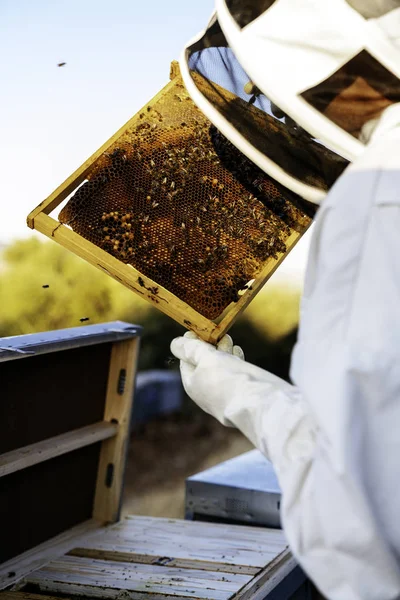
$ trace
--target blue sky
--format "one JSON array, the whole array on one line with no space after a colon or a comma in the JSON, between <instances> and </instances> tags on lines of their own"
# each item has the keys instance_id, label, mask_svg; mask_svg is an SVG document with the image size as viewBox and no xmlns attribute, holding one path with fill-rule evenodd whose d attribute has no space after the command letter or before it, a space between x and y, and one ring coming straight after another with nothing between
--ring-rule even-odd
<instances>
[{"instance_id":1,"label":"blue sky","mask_svg":"<svg viewBox=\"0 0 400 600\"><path fill-rule=\"evenodd\" d=\"M186 42L205 26L213 10L214 0L189 1L177 0L146 2L135 0L0 0L0 78L1 84L0 107L0 193L3 217L0 221L0 243L6 243L14 238L31 235L25 224L26 214L48 195L164 85L168 82L170 61L177 58ZM302 240L292 256L285 261L289 269L301 270L304 264L308 245L307 240ZM57 62L66 61L66 66L58 69Z\"/></svg>"}]
</instances>

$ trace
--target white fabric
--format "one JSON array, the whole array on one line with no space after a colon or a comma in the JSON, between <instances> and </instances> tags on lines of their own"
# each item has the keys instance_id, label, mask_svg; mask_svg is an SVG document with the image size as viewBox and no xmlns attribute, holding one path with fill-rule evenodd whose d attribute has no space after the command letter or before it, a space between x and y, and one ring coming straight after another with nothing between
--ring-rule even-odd
<instances>
[{"instance_id":1,"label":"white fabric","mask_svg":"<svg viewBox=\"0 0 400 600\"><path fill-rule=\"evenodd\" d=\"M400 126L378 138L374 136L364 155L347 170L330 192L317 215L310 255L303 301L299 339L293 354L291 373L293 386L266 372L198 340L179 338L173 341L171 349L181 360L183 382L189 394L199 405L226 425L235 425L273 461L282 490L282 522L293 553L324 595L331 600L394 600L400 598L400 521L399 517L400 458Z\"/></svg>"},{"instance_id":2,"label":"white fabric","mask_svg":"<svg viewBox=\"0 0 400 600\"><path fill-rule=\"evenodd\" d=\"M330 148L351 161L362 155L364 144L342 129L305 101L300 94L325 80L360 52L366 50L400 79L400 48L398 44L400 33L400 10L396 9L376 19L365 19L344 0L331 0L324 2L317 0L276 0L272 6L256 19L241 29L230 14L225 0L216 0L217 17L221 27L235 55L253 83L273 102L300 125Z\"/></svg>"}]
</instances>

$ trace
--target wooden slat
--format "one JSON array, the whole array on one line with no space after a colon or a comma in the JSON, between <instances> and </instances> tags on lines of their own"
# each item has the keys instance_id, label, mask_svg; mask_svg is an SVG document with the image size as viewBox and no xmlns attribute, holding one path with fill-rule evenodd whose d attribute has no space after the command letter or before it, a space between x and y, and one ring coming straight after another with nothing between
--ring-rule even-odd
<instances>
[{"instance_id":1,"label":"wooden slat","mask_svg":"<svg viewBox=\"0 0 400 600\"><path fill-rule=\"evenodd\" d=\"M35 229L57 242L64 247L85 260L101 271L106 273L142 298L150 301L160 310L184 326L193 330L203 339L209 340L212 332L216 326L214 322L207 319L173 294L148 277L142 274L130 265L126 265L100 248L44 213L39 213L35 218ZM157 288L157 295L150 291ZM139 278L143 285L138 284Z\"/></svg>"},{"instance_id":2,"label":"wooden slat","mask_svg":"<svg viewBox=\"0 0 400 600\"><path fill-rule=\"evenodd\" d=\"M61 593L66 594L78 593L82 596L90 597L115 598L118 592L128 591L131 599L136 598L135 592L145 592L160 596L169 595L178 598L202 598L207 599L226 600L250 581L252 576L199 570L172 568L164 566L126 563L119 563L67 556L48 564L40 570L30 575L28 581L39 586L40 590L57 594Z\"/></svg>"},{"instance_id":3,"label":"wooden slat","mask_svg":"<svg viewBox=\"0 0 400 600\"><path fill-rule=\"evenodd\" d=\"M264 600L271 591L273 591L296 566L296 562L288 549L287 549L271 563L259 573L259 575L251 579L231 600Z\"/></svg>"},{"instance_id":4,"label":"wooden slat","mask_svg":"<svg viewBox=\"0 0 400 600\"><path fill-rule=\"evenodd\" d=\"M269 547L274 543L281 544L286 544L285 535L281 529L262 527L235 525L219 523L211 523L178 519L158 518L128 515L125 519L118 524L108 529L108 534L111 535L115 532L122 532L126 531L129 535L133 535L130 531L133 527L135 538L142 534L146 535L153 534L168 535L175 534L183 535L189 538L220 538L225 540L229 539L242 542L248 542L260 544L267 543Z\"/></svg>"},{"instance_id":5,"label":"wooden slat","mask_svg":"<svg viewBox=\"0 0 400 600\"><path fill-rule=\"evenodd\" d=\"M46 596L40 594L30 593L22 591L4 591L0 593L0 600L67 600L58 596L48 595L44 595Z\"/></svg>"},{"instance_id":6,"label":"wooden slat","mask_svg":"<svg viewBox=\"0 0 400 600\"><path fill-rule=\"evenodd\" d=\"M118 430L118 425L103 421L68 432L0 455L0 477L8 475L14 472L34 465L89 445L115 436Z\"/></svg>"},{"instance_id":7,"label":"wooden slat","mask_svg":"<svg viewBox=\"0 0 400 600\"><path fill-rule=\"evenodd\" d=\"M144 554L126 551L126 552L106 550L101 550L89 548L75 548L68 553L68 555L78 557L83 557L108 561L125 562L141 564L157 564L170 567L212 571L218 572L235 573L254 576L260 571L260 567L252 567L207 561L195 560L184 558L180 559L167 556Z\"/></svg>"},{"instance_id":8,"label":"wooden slat","mask_svg":"<svg viewBox=\"0 0 400 600\"><path fill-rule=\"evenodd\" d=\"M155 557L162 556L174 559L218 563L218 565L230 565L260 569L287 548L287 543L282 531L260 528L204 523L157 518L135 517L129 518L109 528L95 539L83 544L83 548L99 551L141 554Z\"/></svg>"},{"instance_id":9,"label":"wooden slat","mask_svg":"<svg viewBox=\"0 0 400 600\"><path fill-rule=\"evenodd\" d=\"M65 532L6 562L0 565L0 590L12 585L27 575L34 570L39 568L50 560L67 552L82 541L84 536L86 542L89 538L89 534L92 535L102 530L98 523L92 519L76 526Z\"/></svg>"},{"instance_id":10,"label":"wooden slat","mask_svg":"<svg viewBox=\"0 0 400 600\"><path fill-rule=\"evenodd\" d=\"M110 422L118 422L118 434L113 438L102 443L100 456L94 504L93 517L99 521L105 523L115 522L119 517L123 484L123 479L127 448L130 433L129 428L132 411L133 393L139 347L139 337L113 344L111 355L105 407L104 420ZM119 390L119 378L122 370L126 372L123 390Z\"/></svg>"}]
</instances>

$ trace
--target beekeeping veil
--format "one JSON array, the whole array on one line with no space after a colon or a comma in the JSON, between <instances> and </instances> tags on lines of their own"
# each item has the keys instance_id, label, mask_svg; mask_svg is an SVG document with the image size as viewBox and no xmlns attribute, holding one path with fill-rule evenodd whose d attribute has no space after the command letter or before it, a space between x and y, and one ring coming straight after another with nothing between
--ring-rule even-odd
<instances>
[{"instance_id":1,"label":"beekeeping veil","mask_svg":"<svg viewBox=\"0 0 400 600\"><path fill-rule=\"evenodd\" d=\"M269 175L304 198L318 204L347 165L364 151L367 129L379 119L383 112L400 99L400 0L327 0L302 0L216 0L216 10L206 30L186 47L181 60L181 70L185 84L194 101L221 132L242 152Z\"/></svg>"}]
</instances>

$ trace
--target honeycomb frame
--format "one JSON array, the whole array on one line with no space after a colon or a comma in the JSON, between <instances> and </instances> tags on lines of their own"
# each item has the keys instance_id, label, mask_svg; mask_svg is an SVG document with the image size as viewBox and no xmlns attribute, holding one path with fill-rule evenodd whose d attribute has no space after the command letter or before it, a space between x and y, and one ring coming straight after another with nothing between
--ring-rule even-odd
<instances>
[{"instance_id":1,"label":"honeycomb frame","mask_svg":"<svg viewBox=\"0 0 400 600\"><path fill-rule=\"evenodd\" d=\"M83 235L70 228L68 219L63 216L63 209L56 220L50 215L60 204L77 192L82 184L96 173L101 173L105 165L110 164L110 160L119 160L115 145L122 148L128 131L149 124L149 112L156 110L157 104L173 92L177 98L188 100L195 106L189 98L180 76L178 64L174 61L171 65L171 81L124 125L45 200L29 214L27 221L30 228L35 229L74 253L110 276L188 329L194 331L200 338L215 344L229 329L274 272L305 232L313 219L298 211L294 213L296 217L292 227L285 226L284 252L279 244L271 256L262 262L262 267L255 276L243 279L240 292L223 309L217 317L209 318L160 283L155 276L150 276L134 266L123 261L116 241L110 253ZM116 218L113 213L102 213L103 225L108 225L111 218ZM218 180L212 179L204 184L218 187ZM124 227L130 226L125 215L122 219ZM215 278L225 280L218 275L218 267L215 271ZM210 200L218 201L217 196L210 195ZM185 224L182 220L182 229Z\"/></svg>"}]
</instances>

